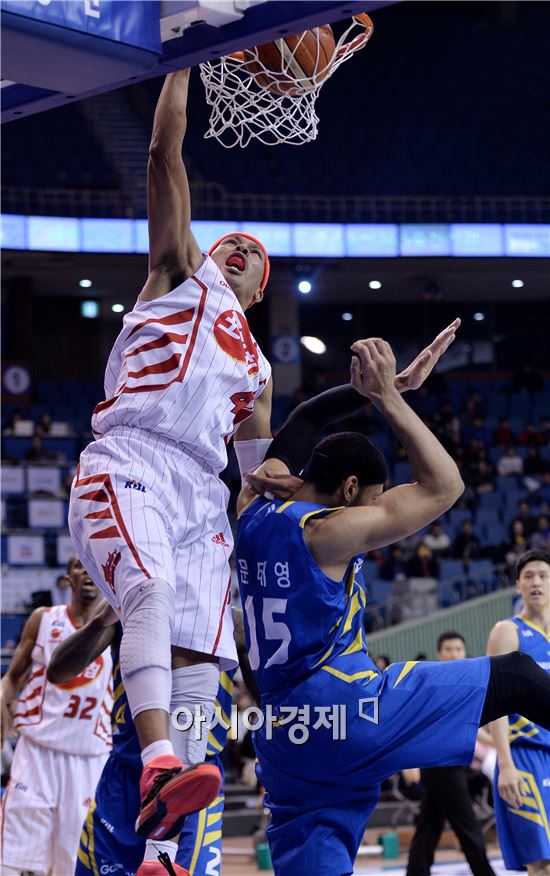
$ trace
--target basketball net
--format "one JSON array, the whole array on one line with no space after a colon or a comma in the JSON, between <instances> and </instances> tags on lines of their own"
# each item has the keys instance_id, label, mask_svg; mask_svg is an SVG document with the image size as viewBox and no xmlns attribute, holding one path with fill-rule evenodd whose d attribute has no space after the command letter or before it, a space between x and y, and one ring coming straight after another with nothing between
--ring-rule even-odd
<instances>
[{"instance_id":1,"label":"basketball net","mask_svg":"<svg viewBox=\"0 0 550 876\"><path fill-rule=\"evenodd\" d=\"M215 138L223 147L245 146L254 138L267 145L287 144L300 145L314 140L317 136L319 119L314 108L321 88L339 66L349 59L357 51L365 46L373 32L373 23L367 14L363 13L356 16L336 44L332 57L325 68L316 70L316 77L325 77L313 86L310 78L298 79L291 70L294 53L289 53L276 77L259 59L257 49L249 50L247 59L241 52L200 64L200 75L205 88L207 104L211 107L209 126L204 138ZM251 58L276 88L283 75L296 82L297 95L278 94L259 85L248 66Z\"/></svg>"}]
</instances>

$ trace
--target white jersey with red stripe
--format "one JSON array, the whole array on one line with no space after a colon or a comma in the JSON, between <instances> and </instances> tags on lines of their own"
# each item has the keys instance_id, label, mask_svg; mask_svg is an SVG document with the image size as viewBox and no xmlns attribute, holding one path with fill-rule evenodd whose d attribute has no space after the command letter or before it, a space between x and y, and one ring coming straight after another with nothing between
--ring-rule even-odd
<instances>
[{"instance_id":1,"label":"white jersey with red stripe","mask_svg":"<svg viewBox=\"0 0 550 876\"><path fill-rule=\"evenodd\" d=\"M55 685L46 680L46 668L56 647L77 629L74 623L68 606L59 605L45 611L41 619L35 645L32 652L32 664L30 676L17 701L14 725L22 735L43 746L69 754L86 755L103 755L111 748L111 722L110 717L113 700L112 677L112 661L109 648L99 656L75 678L65 684Z\"/></svg>"},{"instance_id":2,"label":"white jersey with red stripe","mask_svg":"<svg viewBox=\"0 0 550 876\"><path fill-rule=\"evenodd\" d=\"M123 328L116 340L107 365L105 379L106 400L96 406L92 419L92 428L96 439L117 427L135 427L168 439L198 454L215 472L221 471L227 463L226 445L240 423L252 413L255 399L262 391L270 377L270 366L251 334L245 315L231 287L213 260L206 255L198 271L169 293L152 301L137 301L133 310L124 317Z\"/></svg>"}]
</instances>

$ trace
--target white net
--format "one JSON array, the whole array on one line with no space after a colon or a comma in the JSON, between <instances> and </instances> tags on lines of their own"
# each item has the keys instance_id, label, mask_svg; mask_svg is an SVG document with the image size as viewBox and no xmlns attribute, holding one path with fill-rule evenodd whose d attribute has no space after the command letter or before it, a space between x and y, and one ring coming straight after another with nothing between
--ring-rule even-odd
<instances>
[{"instance_id":1,"label":"white net","mask_svg":"<svg viewBox=\"0 0 550 876\"><path fill-rule=\"evenodd\" d=\"M211 108L209 126L204 138L215 138L226 148L237 146L245 147L254 137L267 145L287 144L300 145L316 139L319 120L314 107L321 88L338 67L366 44L373 32L372 22L365 13L356 16L337 42L331 58L321 68L317 62L313 77L301 78L296 76L295 54L300 45L300 39L292 52L282 39L275 42L280 43L281 67L275 72L267 68L260 59L257 48L200 64L200 74L205 90L207 103ZM286 87L292 79L292 94L276 93ZM319 63L319 46L316 57Z\"/></svg>"}]
</instances>

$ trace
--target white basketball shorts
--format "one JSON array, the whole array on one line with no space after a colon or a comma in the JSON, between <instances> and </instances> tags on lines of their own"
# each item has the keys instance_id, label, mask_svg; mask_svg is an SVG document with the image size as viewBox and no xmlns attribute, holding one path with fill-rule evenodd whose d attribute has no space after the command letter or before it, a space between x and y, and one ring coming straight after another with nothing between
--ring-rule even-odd
<instances>
[{"instance_id":1,"label":"white basketball shorts","mask_svg":"<svg viewBox=\"0 0 550 876\"><path fill-rule=\"evenodd\" d=\"M108 755L90 756L68 754L39 745L22 735L16 745L10 779L2 800L2 866L45 874L51 870L52 876L70 876L75 868L82 826Z\"/></svg>"},{"instance_id":2,"label":"white basketball shorts","mask_svg":"<svg viewBox=\"0 0 550 876\"><path fill-rule=\"evenodd\" d=\"M219 477L192 452L169 440L140 429L120 427L89 445L82 454L71 492L69 527L76 552L92 578L125 623L121 607L126 592L149 578L161 578L175 588L176 613L171 644L219 657L221 671L237 666L230 601L230 557L233 541L227 514L228 490Z\"/></svg>"}]
</instances>

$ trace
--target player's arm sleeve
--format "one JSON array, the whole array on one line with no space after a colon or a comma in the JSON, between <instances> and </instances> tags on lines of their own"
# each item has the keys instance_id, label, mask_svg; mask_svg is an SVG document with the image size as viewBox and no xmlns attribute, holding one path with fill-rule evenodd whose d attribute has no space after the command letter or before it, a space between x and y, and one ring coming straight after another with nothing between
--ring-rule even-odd
<instances>
[{"instance_id":1,"label":"player's arm sleeve","mask_svg":"<svg viewBox=\"0 0 550 876\"><path fill-rule=\"evenodd\" d=\"M289 416L273 441L266 454L266 459L278 459L285 463L292 474L299 475L305 467L317 442L319 433L327 426L356 413L367 405L367 399L348 384L328 390L313 398L300 404Z\"/></svg>"},{"instance_id":2,"label":"player's arm sleeve","mask_svg":"<svg viewBox=\"0 0 550 876\"><path fill-rule=\"evenodd\" d=\"M115 635L117 624L105 626L104 615L101 610L82 627L62 642L55 650L48 665L46 674L48 681L54 684L63 684L68 682L82 671L111 645Z\"/></svg>"}]
</instances>

